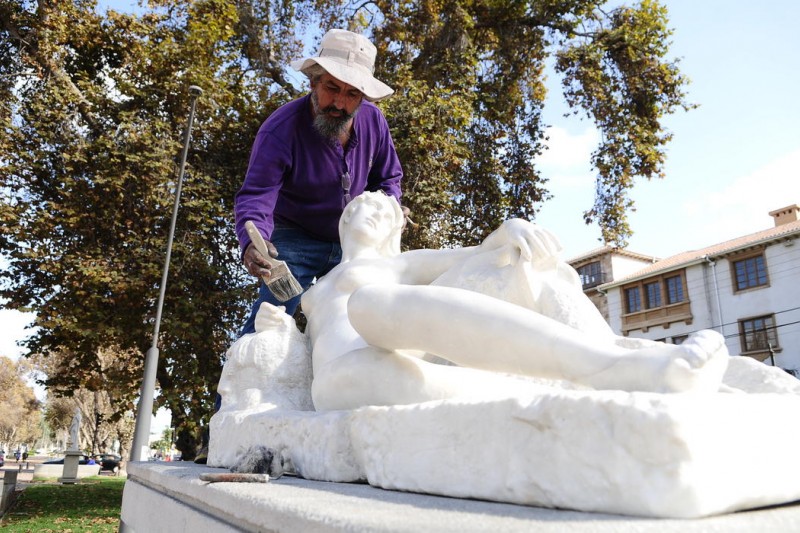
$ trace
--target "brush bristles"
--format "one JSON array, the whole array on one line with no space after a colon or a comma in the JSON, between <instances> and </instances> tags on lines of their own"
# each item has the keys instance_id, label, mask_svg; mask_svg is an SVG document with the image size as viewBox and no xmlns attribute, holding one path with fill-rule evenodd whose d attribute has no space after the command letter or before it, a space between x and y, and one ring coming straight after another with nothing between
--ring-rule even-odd
<instances>
[{"instance_id":1,"label":"brush bristles","mask_svg":"<svg viewBox=\"0 0 800 533\"><path fill-rule=\"evenodd\" d=\"M262 446L253 446L242 452L240 452L235 465L230 468L231 472L238 473L273 474L272 470L275 470L273 463L277 455L273 449Z\"/></svg>"},{"instance_id":2,"label":"brush bristles","mask_svg":"<svg viewBox=\"0 0 800 533\"><path fill-rule=\"evenodd\" d=\"M303 288L294 277L284 262L279 263L271 268L271 275L267 283L267 286L271 293L281 302L285 302L298 295L302 294Z\"/></svg>"}]
</instances>

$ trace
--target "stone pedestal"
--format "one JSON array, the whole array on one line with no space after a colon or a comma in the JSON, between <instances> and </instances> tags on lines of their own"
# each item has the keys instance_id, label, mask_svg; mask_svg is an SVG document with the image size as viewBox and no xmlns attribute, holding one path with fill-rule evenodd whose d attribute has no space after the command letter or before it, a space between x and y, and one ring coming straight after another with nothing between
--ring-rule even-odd
<instances>
[{"instance_id":1,"label":"stone pedestal","mask_svg":"<svg viewBox=\"0 0 800 533\"><path fill-rule=\"evenodd\" d=\"M80 451L76 450L67 450L64 461L64 466L62 476L58 481L65 484L72 484L78 482L78 469L80 456L82 455Z\"/></svg>"},{"instance_id":2,"label":"stone pedestal","mask_svg":"<svg viewBox=\"0 0 800 533\"><path fill-rule=\"evenodd\" d=\"M201 474L226 470L182 462L130 462L128 468L129 476L124 488L121 518L126 533L190 532L229 533L233 531L289 533L303 532L326 533L362 532L379 533L482 533L487 532L510 533L701 533L715 532L736 533L764 533L800 531L800 505L789 505L729 514L699 519L658 519L552 509L384 490L364 484L321 482L287 476L264 483L206 483L199 478Z\"/></svg>"}]
</instances>

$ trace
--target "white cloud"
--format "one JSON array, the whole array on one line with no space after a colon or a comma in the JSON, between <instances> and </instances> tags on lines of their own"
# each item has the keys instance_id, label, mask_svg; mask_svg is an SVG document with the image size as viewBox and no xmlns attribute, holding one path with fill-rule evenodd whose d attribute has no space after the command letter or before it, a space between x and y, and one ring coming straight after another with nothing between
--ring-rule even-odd
<instances>
[{"instance_id":1,"label":"white cloud","mask_svg":"<svg viewBox=\"0 0 800 533\"><path fill-rule=\"evenodd\" d=\"M567 129L556 126L547 127L546 133L548 140L546 144L548 148L536 161L544 176L550 179L551 184L560 187L581 187L588 186L593 187L594 181L590 161L591 152L596 148L599 141L599 131L593 127L586 127L580 134L571 134Z\"/></svg>"},{"instance_id":2,"label":"white cloud","mask_svg":"<svg viewBox=\"0 0 800 533\"><path fill-rule=\"evenodd\" d=\"M708 235L719 235L719 242L772 227L773 222L768 212L800 202L800 147L775 159L768 162L755 170L732 181L729 185L702 197L695 197L685 202L683 206L689 220L706 220L707 224L704 230Z\"/></svg>"},{"instance_id":3,"label":"white cloud","mask_svg":"<svg viewBox=\"0 0 800 533\"><path fill-rule=\"evenodd\" d=\"M563 257L568 258L598 246L599 229L595 225L585 226L582 213L593 206L595 187L595 174L590 163L591 152L596 148L600 138L597 129L591 126L584 127L579 133L572 133L566 128L554 126L547 129L548 149L535 161L543 176L549 180L547 187L553 195L552 199L545 203L536 218L536 222L555 233L564 249Z\"/></svg>"},{"instance_id":4,"label":"white cloud","mask_svg":"<svg viewBox=\"0 0 800 533\"><path fill-rule=\"evenodd\" d=\"M0 355L16 360L22 355L23 350L15 342L22 340L29 336L33 330L26 330L25 327L34 321L35 315L32 313L23 313L15 310L7 309L0 309Z\"/></svg>"}]
</instances>

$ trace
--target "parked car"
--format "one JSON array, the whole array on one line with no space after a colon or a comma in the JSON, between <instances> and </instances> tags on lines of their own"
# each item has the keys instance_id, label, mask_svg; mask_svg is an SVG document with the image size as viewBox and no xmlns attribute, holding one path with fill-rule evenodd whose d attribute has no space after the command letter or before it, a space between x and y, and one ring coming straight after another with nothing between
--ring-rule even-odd
<instances>
[{"instance_id":1,"label":"parked car","mask_svg":"<svg viewBox=\"0 0 800 533\"><path fill-rule=\"evenodd\" d=\"M122 459L119 455L115 454L100 454L95 457L101 466L101 470L105 470L110 471L115 473L119 470L119 466Z\"/></svg>"},{"instance_id":2,"label":"parked car","mask_svg":"<svg viewBox=\"0 0 800 533\"><path fill-rule=\"evenodd\" d=\"M64 457L57 459L53 459L45 462L42 464L64 464ZM79 464L84 465L88 464L89 457L85 454L81 454L79 457Z\"/></svg>"},{"instance_id":3,"label":"parked car","mask_svg":"<svg viewBox=\"0 0 800 533\"><path fill-rule=\"evenodd\" d=\"M5 458L5 452L2 450L0 450L0 467L4 466Z\"/></svg>"},{"instance_id":4,"label":"parked car","mask_svg":"<svg viewBox=\"0 0 800 533\"><path fill-rule=\"evenodd\" d=\"M116 473L119 469L119 465L121 461L121 456L114 454L98 454L94 456L95 464L100 464L102 472L104 470ZM79 464L84 465L88 464L90 457L85 454L81 454L79 458ZM47 461L43 464L64 464L64 457Z\"/></svg>"}]
</instances>

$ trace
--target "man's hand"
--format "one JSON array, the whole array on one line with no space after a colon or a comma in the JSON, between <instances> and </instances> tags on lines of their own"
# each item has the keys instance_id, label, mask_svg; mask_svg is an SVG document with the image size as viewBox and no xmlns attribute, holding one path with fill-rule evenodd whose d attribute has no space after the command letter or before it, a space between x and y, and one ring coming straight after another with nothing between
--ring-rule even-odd
<instances>
[{"instance_id":1,"label":"man's hand","mask_svg":"<svg viewBox=\"0 0 800 533\"><path fill-rule=\"evenodd\" d=\"M413 227L415 227L418 225L410 219L411 210L407 206L401 206L401 210L403 215L403 223L401 231L405 230L408 223Z\"/></svg>"},{"instance_id":2,"label":"man's hand","mask_svg":"<svg viewBox=\"0 0 800 533\"><path fill-rule=\"evenodd\" d=\"M248 273L254 276L264 278L269 278L271 273L270 271L271 265L255 247L251 242L246 249L243 258L243 263ZM270 256L274 257L278 257L278 252L274 245L269 241L265 241Z\"/></svg>"}]
</instances>

